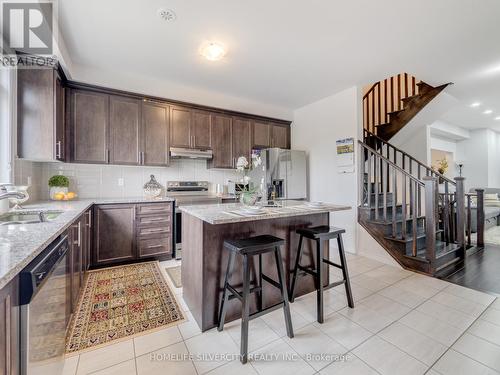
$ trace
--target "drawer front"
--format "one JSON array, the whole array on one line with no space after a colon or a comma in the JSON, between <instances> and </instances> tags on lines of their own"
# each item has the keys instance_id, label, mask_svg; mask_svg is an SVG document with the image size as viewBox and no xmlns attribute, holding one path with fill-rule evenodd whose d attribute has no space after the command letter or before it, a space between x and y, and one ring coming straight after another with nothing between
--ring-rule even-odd
<instances>
[{"instance_id":1,"label":"drawer front","mask_svg":"<svg viewBox=\"0 0 500 375\"><path fill-rule=\"evenodd\" d=\"M169 236L171 235L171 226L169 225L163 225L165 226L143 227L138 227L137 230L137 235L140 241L142 239L155 238Z\"/></svg>"},{"instance_id":2,"label":"drawer front","mask_svg":"<svg viewBox=\"0 0 500 375\"><path fill-rule=\"evenodd\" d=\"M168 202L166 203L158 203L138 204L137 207L137 215L141 215L162 214L171 214L172 212L172 203Z\"/></svg>"},{"instance_id":3,"label":"drawer front","mask_svg":"<svg viewBox=\"0 0 500 375\"><path fill-rule=\"evenodd\" d=\"M167 237L152 239L139 240L138 246L139 250L139 257L146 257L160 255L170 254L172 250L172 241L170 236Z\"/></svg>"},{"instance_id":4,"label":"drawer front","mask_svg":"<svg viewBox=\"0 0 500 375\"><path fill-rule=\"evenodd\" d=\"M172 224L172 218L171 214L159 214L155 215L145 215L137 216L136 223L138 227L149 227L153 226L158 227L170 227Z\"/></svg>"}]
</instances>

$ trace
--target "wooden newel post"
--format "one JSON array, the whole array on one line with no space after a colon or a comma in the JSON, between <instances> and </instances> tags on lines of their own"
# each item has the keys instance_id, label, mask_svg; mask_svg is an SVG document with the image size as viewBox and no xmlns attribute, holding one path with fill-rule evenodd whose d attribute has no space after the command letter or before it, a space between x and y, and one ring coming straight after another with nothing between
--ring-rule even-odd
<instances>
[{"instance_id":1,"label":"wooden newel post","mask_svg":"<svg viewBox=\"0 0 500 375\"><path fill-rule=\"evenodd\" d=\"M438 207L437 206L438 202L436 196L436 192L438 188L437 181L439 180L435 177L427 176L423 178L425 186L425 222L426 244L426 258L430 263L430 273L434 275L435 269L435 262L436 258L435 249L436 244L437 212Z\"/></svg>"},{"instance_id":2,"label":"wooden newel post","mask_svg":"<svg viewBox=\"0 0 500 375\"><path fill-rule=\"evenodd\" d=\"M476 211L477 215L477 247L484 247L484 235L485 225L484 202L484 189L476 189L477 197L477 207Z\"/></svg>"},{"instance_id":3,"label":"wooden newel post","mask_svg":"<svg viewBox=\"0 0 500 375\"><path fill-rule=\"evenodd\" d=\"M465 257L466 248L465 243L465 208L465 198L464 183L465 177L455 177L456 185L456 200L457 224L457 243L462 247L463 253L463 257Z\"/></svg>"}]
</instances>

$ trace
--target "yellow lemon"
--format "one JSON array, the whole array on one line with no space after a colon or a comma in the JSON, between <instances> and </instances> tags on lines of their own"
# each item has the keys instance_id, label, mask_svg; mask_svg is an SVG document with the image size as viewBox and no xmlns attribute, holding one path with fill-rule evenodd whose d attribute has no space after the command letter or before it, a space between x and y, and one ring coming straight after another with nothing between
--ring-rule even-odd
<instances>
[{"instance_id":1,"label":"yellow lemon","mask_svg":"<svg viewBox=\"0 0 500 375\"><path fill-rule=\"evenodd\" d=\"M64 193L57 193L54 195L54 199L57 200L63 200L65 196Z\"/></svg>"},{"instance_id":2,"label":"yellow lemon","mask_svg":"<svg viewBox=\"0 0 500 375\"><path fill-rule=\"evenodd\" d=\"M69 192L66 194L66 198L70 200L75 198L76 196L77 195L73 192Z\"/></svg>"}]
</instances>

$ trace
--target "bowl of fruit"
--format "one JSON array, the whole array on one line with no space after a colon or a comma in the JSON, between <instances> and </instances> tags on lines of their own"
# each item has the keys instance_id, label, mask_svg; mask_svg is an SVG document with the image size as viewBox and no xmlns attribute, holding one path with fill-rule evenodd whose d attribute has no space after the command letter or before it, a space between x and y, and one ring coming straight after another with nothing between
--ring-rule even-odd
<instances>
[{"instance_id":1,"label":"bowl of fruit","mask_svg":"<svg viewBox=\"0 0 500 375\"><path fill-rule=\"evenodd\" d=\"M73 192L69 191L69 178L63 175L55 175L50 178L48 182L49 187L50 191L50 199L52 200L63 201L72 200L76 198L77 194Z\"/></svg>"}]
</instances>

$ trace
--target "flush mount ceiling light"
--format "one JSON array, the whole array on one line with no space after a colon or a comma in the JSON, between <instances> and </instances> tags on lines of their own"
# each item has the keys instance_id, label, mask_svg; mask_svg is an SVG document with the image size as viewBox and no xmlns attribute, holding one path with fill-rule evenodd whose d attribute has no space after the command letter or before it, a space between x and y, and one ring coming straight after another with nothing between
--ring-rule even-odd
<instances>
[{"instance_id":1,"label":"flush mount ceiling light","mask_svg":"<svg viewBox=\"0 0 500 375\"><path fill-rule=\"evenodd\" d=\"M475 102L471 104L470 107L475 108L480 106L482 104L479 102Z\"/></svg>"},{"instance_id":2,"label":"flush mount ceiling light","mask_svg":"<svg viewBox=\"0 0 500 375\"><path fill-rule=\"evenodd\" d=\"M170 9L159 8L157 12L158 14L164 21L173 22L177 19L177 17L174 11Z\"/></svg>"},{"instance_id":3,"label":"flush mount ceiling light","mask_svg":"<svg viewBox=\"0 0 500 375\"><path fill-rule=\"evenodd\" d=\"M485 114L491 114L493 111L489 109L487 110L486 110L482 113Z\"/></svg>"},{"instance_id":4,"label":"flush mount ceiling light","mask_svg":"<svg viewBox=\"0 0 500 375\"><path fill-rule=\"evenodd\" d=\"M200 54L208 60L211 61L217 61L222 59L226 54L226 50L224 46L220 43L216 42L206 42L201 46L200 50Z\"/></svg>"}]
</instances>

